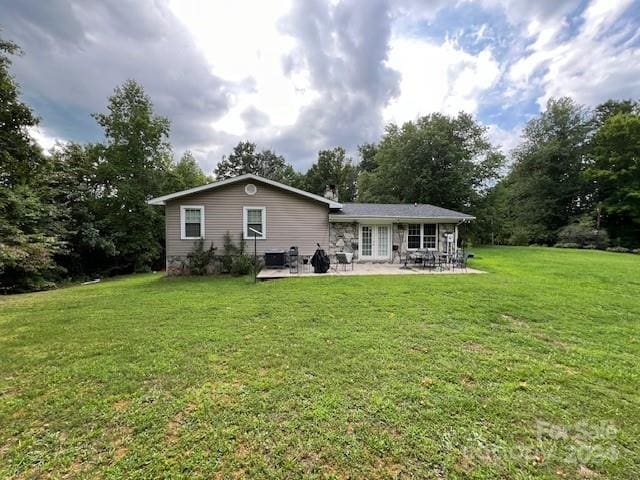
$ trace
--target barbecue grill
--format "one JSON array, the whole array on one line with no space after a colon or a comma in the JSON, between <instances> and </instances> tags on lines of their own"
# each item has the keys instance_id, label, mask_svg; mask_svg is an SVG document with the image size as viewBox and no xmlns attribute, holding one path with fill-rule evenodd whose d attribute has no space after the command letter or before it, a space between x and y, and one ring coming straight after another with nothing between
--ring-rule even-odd
<instances>
[{"instance_id":1,"label":"barbecue grill","mask_svg":"<svg viewBox=\"0 0 640 480\"><path fill-rule=\"evenodd\" d=\"M264 257L265 263L265 267L276 268L285 268L286 264L286 251L283 249L270 249L265 251Z\"/></svg>"}]
</instances>

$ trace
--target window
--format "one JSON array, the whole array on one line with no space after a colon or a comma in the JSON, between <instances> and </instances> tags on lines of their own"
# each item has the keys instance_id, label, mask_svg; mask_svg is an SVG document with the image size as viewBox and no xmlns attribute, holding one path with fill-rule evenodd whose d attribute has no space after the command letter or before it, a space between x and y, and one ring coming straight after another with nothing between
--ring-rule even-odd
<instances>
[{"instance_id":1,"label":"window","mask_svg":"<svg viewBox=\"0 0 640 480\"><path fill-rule=\"evenodd\" d=\"M428 249L437 249L437 224L409 224L408 229L407 246L409 250Z\"/></svg>"},{"instance_id":2,"label":"window","mask_svg":"<svg viewBox=\"0 0 640 480\"><path fill-rule=\"evenodd\" d=\"M408 249L419 249L421 244L421 224L408 224Z\"/></svg>"},{"instance_id":3,"label":"window","mask_svg":"<svg viewBox=\"0 0 640 480\"><path fill-rule=\"evenodd\" d=\"M244 227L244 239L266 239L266 216L265 207L243 207Z\"/></svg>"},{"instance_id":4,"label":"window","mask_svg":"<svg viewBox=\"0 0 640 480\"><path fill-rule=\"evenodd\" d=\"M181 206L180 214L181 222L181 239L185 240L198 239L204 238L204 206Z\"/></svg>"},{"instance_id":5,"label":"window","mask_svg":"<svg viewBox=\"0 0 640 480\"><path fill-rule=\"evenodd\" d=\"M423 224L423 248L428 249L435 249L437 244L436 239L436 224Z\"/></svg>"}]
</instances>

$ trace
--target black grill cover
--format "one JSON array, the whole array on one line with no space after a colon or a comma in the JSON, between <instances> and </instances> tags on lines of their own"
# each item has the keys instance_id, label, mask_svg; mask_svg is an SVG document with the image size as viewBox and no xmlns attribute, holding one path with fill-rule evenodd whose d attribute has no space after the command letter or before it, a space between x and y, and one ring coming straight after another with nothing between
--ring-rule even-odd
<instances>
[{"instance_id":1,"label":"black grill cover","mask_svg":"<svg viewBox=\"0 0 640 480\"><path fill-rule=\"evenodd\" d=\"M330 264L330 258L326 255L325 251L318 246L318 248L311 259L311 264L314 268L314 273L325 273L329 270Z\"/></svg>"}]
</instances>

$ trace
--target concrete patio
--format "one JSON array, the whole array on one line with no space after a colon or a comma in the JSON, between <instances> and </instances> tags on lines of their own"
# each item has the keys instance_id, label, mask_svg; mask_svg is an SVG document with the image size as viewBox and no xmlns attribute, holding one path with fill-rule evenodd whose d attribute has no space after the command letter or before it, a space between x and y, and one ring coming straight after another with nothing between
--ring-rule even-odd
<instances>
[{"instance_id":1,"label":"concrete patio","mask_svg":"<svg viewBox=\"0 0 640 480\"><path fill-rule=\"evenodd\" d=\"M261 270L257 276L258 279L265 280L283 278L337 276L380 275L447 275L470 274L480 274L487 273L473 268L435 270L423 269L420 265L406 267L402 264L374 263L353 263L353 271L350 265L346 265L346 269L342 269L344 265L332 265L331 269L325 274L319 274L313 273L313 268L306 266L304 271L300 269L299 273L290 273L289 268L277 269L270 268Z\"/></svg>"}]
</instances>

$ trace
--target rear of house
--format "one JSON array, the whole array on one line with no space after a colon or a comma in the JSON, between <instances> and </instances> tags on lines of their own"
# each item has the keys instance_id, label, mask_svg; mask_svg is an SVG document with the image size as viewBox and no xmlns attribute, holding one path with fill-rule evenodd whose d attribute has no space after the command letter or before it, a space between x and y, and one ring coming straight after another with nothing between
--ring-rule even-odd
<instances>
[{"instance_id":1,"label":"rear of house","mask_svg":"<svg viewBox=\"0 0 640 480\"><path fill-rule=\"evenodd\" d=\"M326 196L315 195L271 180L248 174L149 200L150 205L164 205L166 216L166 265L168 274L181 272L196 242L202 239L206 248L212 243L222 255L225 233L229 233L237 245L241 237L247 242L247 250L253 254L254 244L260 257L270 250L287 250L294 245L301 255L312 255L318 244L331 255L341 252L351 252L356 262L400 262L409 252L424 250L454 252L459 246L459 225L475 218L465 214L430 205L418 204L387 204L339 203L335 191L329 190Z\"/></svg>"}]
</instances>

